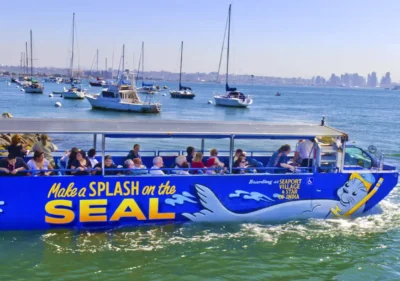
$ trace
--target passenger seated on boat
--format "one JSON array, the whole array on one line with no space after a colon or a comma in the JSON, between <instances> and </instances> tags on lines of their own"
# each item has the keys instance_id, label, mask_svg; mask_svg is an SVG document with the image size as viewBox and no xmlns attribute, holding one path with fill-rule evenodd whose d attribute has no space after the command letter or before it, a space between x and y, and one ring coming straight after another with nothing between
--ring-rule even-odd
<instances>
[{"instance_id":1,"label":"passenger seated on boat","mask_svg":"<svg viewBox=\"0 0 400 281\"><path fill-rule=\"evenodd\" d=\"M52 151L53 152L57 151L57 147L53 144L47 135L48 134L42 134L40 137L40 141L36 142L33 146L32 148L32 152L39 150L43 151L45 159L47 159L54 168L56 164L52 155Z\"/></svg>"},{"instance_id":2,"label":"passenger seated on boat","mask_svg":"<svg viewBox=\"0 0 400 281\"><path fill-rule=\"evenodd\" d=\"M89 175L92 167L90 161L87 159L85 151L81 150L79 150L76 154L76 158L71 164L71 169L74 171L71 171L71 174L74 175Z\"/></svg>"},{"instance_id":3,"label":"passenger seated on boat","mask_svg":"<svg viewBox=\"0 0 400 281\"><path fill-rule=\"evenodd\" d=\"M187 162L186 156L182 155L178 155L180 156L176 157L175 162L176 164L174 168L176 169L172 170L173 173L180 174L182 172L181 167L182 169L182 164L186 162Z\"/></svg>"},{"instance_id":4,"label":"passenger seated on boat","mask_svg":"<svg viewBox=\"0 0 400 281\"><path fill-rule=\"evenodd\" d=\"M192 161L191 166L193 168L198 168L199 170L194 170L193 172L194 174L198 174L199 171L201 171L201 173L204 173L206 171L202 170L203 168L204 170L205 166L203 162L203 154L200 152L196 152L196 153Z\"/></svg>"},{"instance_id":5,"label":"passenger seated on boat","mask_svg":"<svg viewBox=\"0 0 400 281\"><path fill-rule=\"evenodd\" d=\"M184 162L183 164L182 162L181 169L182 169L179 174L180 175L190 175L189 170L188 170L190 167L188 162Z\"/></svg>"},{"instance_id":6,"label":"passenger seated on boat","mask_svg":"<svg viewBox=\"0 0 400 281\"><path fill-rule=\"evenodd\" d=\"M0 175L3 176L22 176L29 175L28 171L29 169L28 165L27 165L23 159L24 158L17 157L13 154L9 154L8 157L4 158L0 160Z\"/></svg>"},{"instance_id":7,"label":"passenger seated on boat","mask_svg":"<svg viewBox=\"0 0 400 281\"><path fill-rule=\"evenodd\" d=\"M191 146L188 146L186 150L187 154L186 158L189 164L192 163L193 158L195 155L195 148Z\"/></svg>"},{"instance_id":8,"label":"passenger seated on boat","mask_svg":"<svg viewBox=\"0 0 400 281\"><path fill-rule=\"evenodd\" d=\"M120 175L120 172L117 170L115 169L119 168L114 164L111 156L110 155L106 155L104 159L104 166L105 172L104 170L104 175ZM95 175L102 175L102 163L100 162L94 166L95 171L92 171L92 174Z\"/></svg>"},{"instance_id":9,"label":"passenger seated on boat","mask_svg":"<svg viewBox=\"0 0 400 281\"><path fill-rule=\"evenodd\" d=\"M140 145L138 144L134 144L133 149L134 150L129 151L128 155L127 155L126 159L130 159L132 160L136 158L141 158L139 154L140 149Z\"/></svg>"},{"instance_id":10,"label":"passenger seated on boat","mask_svg":"<svg viewBox=\"0 0 400 281\"><path fill-rule=\"evenodd\" d=\"M65 153L65 154L60 160L60 164L64 164L64 167L68 168L66 169L71 169L71 166L72 162L76 160L76 155L79 150L78 148L75 147L71 148L71 152L70 153L67 149ZM69 175L72 173L69 171L67 171L66 174Z\"/></svg>"},{"instance_id":11,"label":"passenger seated on boat","mask_svg":"<svg viewBox=\"0 0 400 281\"><path fill-rule=\"evenodd\" d=\"M133 161L129 159L125 161L125 165L129 170L125 173L128 175L139 175L148 174L147 167L143 165L141 159L139 158L135 158Z\"/></svg>"},{"instance_id":12,"label":"passenger seated on boat","mask_svg":"<svg viewBox=\"0 0 400 281\"><path fill-rule=\"evenodd\" d=\"M246 158L246 156L243 152L243 154L239 155L236 160L233 164L233 168L232 173L236 174L255 173L258 171L253 168L253 167L249 165L249 163Z\"/></svg>"},{"instance_id":13,"label":"passenger seated on boat","mask_svg":"<svg viewBox=\"0 0 400 281\"><path fill-rule=\"evenodd\" d=\"M289 160L288 154L290 153L291 149L290 145L286 144L282 146L281 146L279 150L274 153L269 160L267 167L269 167L274 168L272 173L285 173L290 171L294 172L295 171L295 167L291 165L288 164Z\"/></svg>"},{"instance_id":14,"label":"passenger seated on boat","mask_svg":"<svg viewBox=\"0 0 400 281\"><path fill-rule=\"evenodd\" d=\"M264 167L263 163L253 158L249 157L247 157L246 152L241 149L237 149L234 156L233 160L234 164L238 159L239 156L244 155L246 158L248 168L249 167L259 168L263 168Z\"/></svg>"},{"instance_id":15,"label":"passenger seated on boat","mask_svg":"<svg viewBox=\"0 0 400 281\"><path fill-rule=\"evenodd\" d=\"M15 157L19 157L22 158L26 156L28 151L26 149L26 145L21 143L21 136L18 134L16 134L11 137L11 145L9 145L7 149L9 154L11 154L15 156Z\"/></svg>"},{"instance_id":16,"label":"passenger seated on boat","mask_svg":"<svg viewBox=\"0 0 400 281\"><path fill-rule=\"evenodd\" d=\"M96 155L96 150L93 148L89 150L88 153L88 158L91 163L91 166L94 167L99 163L95 157Z\"/></svg>"},{"instance_id":17,"label":"passenger seated on boat","mask_svg":"<svg viewBox=\"0 0 400 281\"><path fill-rule=\"evenodd\" d=\"M219 161L218 157L211 157L207 160L206 165L206 169L207 167L206 173L209 174L219 174L217 173L224 174L227 170L227 168L223 166L225 164ZM213 168L215 169L210 169Z\"/></svg>"},{"instance_id":18,"label":"passenger seated on boat","mask_svg":"<svg viewBox=\"0 0 400 281\"><path fill-rule=\"evenodd\" d=\"M50 162L50 161L44 158L44 152L40 150L36 150L34 153L33 158L29 160L27 164L29 168L32 172L31 173L35 175L48 176L52 174L53 167Z\"/></svg>"},{"instance_id":19,"label":"passenger seated on boat","mask_svg":"<svg viewBox=\"0 0 400 281\"><path fill-rule=\"evenodd\" d=\"M163 171L161 169L163 166L163 161L162 157L158 156L153 159L153 167L151 167L150 172L150 174L155 175L165 175Z\"/></svg>"}]
</instances>

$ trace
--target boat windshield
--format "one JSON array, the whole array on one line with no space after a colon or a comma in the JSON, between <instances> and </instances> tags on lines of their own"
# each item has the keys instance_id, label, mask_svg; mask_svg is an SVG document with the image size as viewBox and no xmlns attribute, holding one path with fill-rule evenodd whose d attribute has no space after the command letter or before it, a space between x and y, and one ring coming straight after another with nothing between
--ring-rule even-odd
<instances>
[{"instance_id":1,"label":"boat windshield","mask_svg":"<svg viewBox=\"0 0 400 281\"><path fill-rule=\"evenodd\" d=\"M358 166L369 169L372 167L373 161L371 157L361 149L357 147L347 147L346 150L345 161L345 165L356 166Z\"/></svg>"}]
</instances>

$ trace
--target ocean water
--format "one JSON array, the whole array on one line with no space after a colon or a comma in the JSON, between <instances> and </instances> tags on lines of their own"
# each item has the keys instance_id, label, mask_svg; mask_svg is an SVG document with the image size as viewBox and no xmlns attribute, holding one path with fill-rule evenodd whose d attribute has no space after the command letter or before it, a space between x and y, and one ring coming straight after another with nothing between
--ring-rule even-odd
<instances>
[{"instance_id":1,"label":"ocean water","mask_svg":"<svg viewBox=\"0 0 400 281\"><path fill-rule=\"evenodd\" d=\"M400 280L400 192L398 186L380 205L381 211L373 215L350 220L314 220L281 224L189 225L170 225L159 227L148 227L96 232L59 231L55 232L0 232L0 280ZM64 85L46 84L45 95L24 94L13 84L9 87L4 80L0 80L0 113L9 112L16 117L122 119L131 120L162 119L263 121L293 123L303 122L318 123L324 115L329 125L347 132L351 140L364 148L372 144L384 153L387 162L400 166L400 158L394 155L400 154L400 106L400 92L374 89L361 89L290 87L239 86L242 91L254 96L254 106L248 109L225 108L207 104L215 92L223 92L223 85L203 84L191 84L197 95L194 100L176 100L160 94L153 98L163 103L163 113L155 115L137 115L126 113L91 110L87 101L69 101L47 95L53 90L61 90ZM146 140L129 140L107 141L107 150L129 150L134 142L140 142L143 150L164 149L184 149L189 144L199 146L200 140ZM52 136L60 149L67 149L75 145L86 149L92 146L92 136ZM250 142L240 141L235 146L247 149L274 149L281 143L264 141ZM229 144L225 141L206 141L206 148L217 147L222 150ZM53 107L56 100L64 105L60 108ZM90 94L99 91L86 85ZM165 82L161 84L173 87L177 84ZM278 98L273 95L278 91L284 94Z\"/></svg>"}]
</instances>

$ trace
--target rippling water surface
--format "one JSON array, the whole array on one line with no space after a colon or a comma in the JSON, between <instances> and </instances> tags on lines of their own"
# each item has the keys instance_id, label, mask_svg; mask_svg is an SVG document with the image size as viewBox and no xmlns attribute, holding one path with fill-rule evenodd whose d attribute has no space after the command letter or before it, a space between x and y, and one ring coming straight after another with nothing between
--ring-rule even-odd
<instances>
[{"instance_id":1,"label":"rippling water surface","mask_svg":"<svg viewBox=\"0 0 400 281\"><path fill-rule=\"evenodd\" d=\"M74 231L40 232L4 232L0 234L0 280L400 280L400 212L400 192L398 186L380 205L381 210L372 215L351 220L314 220L276 224L199 225L190 224L113 230L106 232L78 232ZM393 156L400 153L400 142L399 109L400 92L394 91L355 89L324 89L318 88L245 86L239 89L254 96L255 106L249 109L222 108L207 104L207 100L212 100L212 92L220 90L217 86L204 84L192 85L197 94L194 101L175 100L160 95L156 98L164 104L163 112L158 115L135 115L91 110L87 101L78 102L47 97L51 90L59 90L64 85L46 84L46 92L43 96L26 94L0 80L0 112L10 112L16 117L157 119L253 120L279 122L308 122L319 123L322 115L326 116L329 124L346 132L361 146L375 145L387 155L385 160L399 166L400 159ZM172 140L161 144L154 141L142 144L142 149L182 149L192 141L188 140L178 144ZM65 138L61 136L57 140L60 148L68 148L75 144L89 149L91 138ZM130 149L132 142L127 140L109 142L109 149ZM241 146L248 150L265 148L268 144L241 142ZM206 146L222 146L228 143L209 141ZM63 108L54 108L55 101L63 102ZM284 96L274 97L276 91L282 92ZM166 83L169 87L175 84ZM89 92L96 91L92 87Z\"/></svg>"}]
</instances>

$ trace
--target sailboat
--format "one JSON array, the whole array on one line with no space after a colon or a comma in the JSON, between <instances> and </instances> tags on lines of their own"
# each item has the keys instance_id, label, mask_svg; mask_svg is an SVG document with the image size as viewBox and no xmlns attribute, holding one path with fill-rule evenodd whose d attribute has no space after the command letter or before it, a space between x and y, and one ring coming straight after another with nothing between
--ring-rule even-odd
<instances>
[{"instance_id":1,"label":"sailboat","mask_svg":"<svg viewBox=\"0 0 400 281\"><path fill-rule=\"evenodd\" d=\"M228 20L228 30L227 53L227 57L226 80L226 95L214 95L215 104L220 106L237 107L247 107L253 103L253 99L249 96L245 96L242 92L238 92L236 88L230 88L228 83L229 71L229 63L230 33L231 11L231 4L229 5Z\"/></svg>"},{"instance_id":2,"label":"sailboat","mask_svg":"<svg viewBox=\"0 0 400 281\"><path fill-rule=\"evenodd\" d=\"M103 89L100 94L94 95L87 95L85 96L91 105L93 109L100 109L122 111L140 113L157 113L161 112L161 103L142 102L136 92L134 87L130 81L124 80L127 76L127 73L125 73L124 65L125 59L125 45L123 45L122 60L122 65L123 73L116 84L109 85L108 88Z\"/></svg>"},{"instance_id":3,"label":"sailboat","mask_svg":"<svg viewBox=\"0 0 400 281\"><path fill-rule=\"evenodd\" d=\"M97 76L96 78L96 80L95 81L91 81L89 82L90 86L95 87L107 87L108 85L108 83L102 78ZM98 66L99 62L99 53L97 49L96 55L97 73L96 73L97 75L99 74L99 70Z\"/></svg>"},{"instance_id":4,"label":"sailboat","mask_svg":"<svg viewBox=\"0 0 400 281\"><path fill-rule=\"evenodd\" d=\"M137 89L138 93L145 94L153 94L158 93L159 87L149 83L145 83L144 80L144 42L142 42L141 57L140 55L139 62L138 73L136 79L136 84L139 76L140 63L142 66L142 87L138 88Z\"/></svg>"},{"instance_id":5,"label":"sailboat","mask_svg":"<svg viewBox=\"0 0 400 281\"><path fill-rule=\"evenodd\" d=\"M35 93L42 94L44 90L44 86L37 81L33 78L33 55L32 36L32 30L30 30L30 42L31 60L31 78L30 83L26 84L23 88L26 94L27 93Z\"/></svg>"},{"instance_id":6,"label":"sailboat","mask_svg":"<svg viewBox=\"0 0 400 281\"><path fill-rule=\"evenodd\" d=\"M74 53L74 49L75 21L75 13L73 13L72 37L72 48L71 63L70 67L71 75L71 79L70 83L71 83L70 89L65 89L64 87L64 91L63 95L64 99L84 99L85 93L85 91L80 87L75 86L75 81L73 73Z\"/></svg>"},{"instance_id":7,"label":"sailboat","mask_svg":"<svg viewBox=\"0 0 400 281\"><path fill-rule=\"evenodd\" d=\"M181 85L182 69L183 48L183 40L181 43L181 55L180 66L179 85L179 90L177 91L170 91L171 98L192 99L196 96L195 95L190 87L186 87Z\"/></svg>"}]
</instances>

